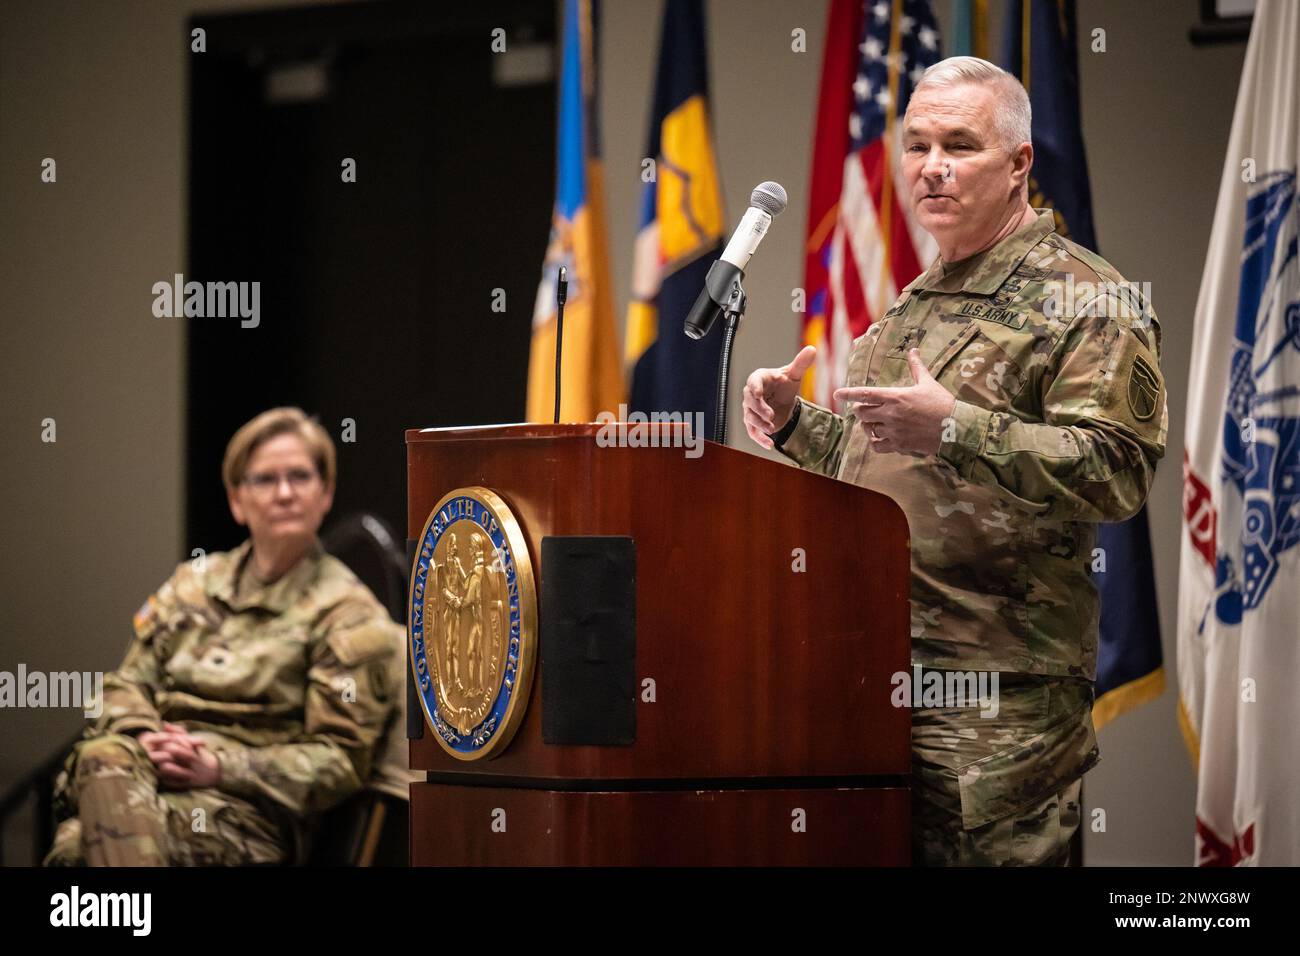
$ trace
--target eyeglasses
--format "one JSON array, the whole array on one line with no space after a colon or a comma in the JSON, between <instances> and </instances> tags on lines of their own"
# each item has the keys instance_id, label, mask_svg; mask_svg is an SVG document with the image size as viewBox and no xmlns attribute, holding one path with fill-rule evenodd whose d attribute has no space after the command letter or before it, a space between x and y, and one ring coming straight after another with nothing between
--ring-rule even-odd
<instances>
[{"instance_id":1,"label":"eyeglasses","mask_svg":"<svg viewBox=\"0 0 1300 956\"><path fill-rule=\"evenodd\" d=\"M300 468L287 471L283 473L268 472L248 473L242 481L250 488L254 495L265 498L272 498L282 481L287 481L294 492L302 492L314 483L318 476L315 471Z\"/></svg>"}]
</instances>

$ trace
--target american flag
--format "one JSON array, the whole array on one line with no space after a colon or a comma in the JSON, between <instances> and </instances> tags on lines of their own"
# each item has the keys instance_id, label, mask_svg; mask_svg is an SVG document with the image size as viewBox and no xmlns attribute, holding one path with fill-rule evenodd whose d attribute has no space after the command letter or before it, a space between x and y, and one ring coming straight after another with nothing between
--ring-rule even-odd
<instances>
[{"instance_id":1,"label":"american flag","mask_svg":"<svg viewBox=\"0 0 1300 956\"><path fill-rule=\"evenodd\" d=\"M831 408L833 390L845 382L850 344L895 302L899 292L939 254L936 243L912 218L899 166L901 122L909 97L925 69L940 59L940 36L929 0L833 0L825 49L811 183L805 269L807 308L803 322L803 343L818 346L818 360L802 386L805 397Z\"/></svg>"}]
</instances>

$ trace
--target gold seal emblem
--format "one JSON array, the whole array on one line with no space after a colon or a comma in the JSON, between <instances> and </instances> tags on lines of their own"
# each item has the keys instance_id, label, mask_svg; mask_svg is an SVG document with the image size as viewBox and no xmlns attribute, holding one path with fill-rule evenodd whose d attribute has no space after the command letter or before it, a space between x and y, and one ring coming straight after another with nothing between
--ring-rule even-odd
<instances>
[{"instance_id":1,"label":"gold seal emblem","mask_svg":"<svg viewBox=\"0 0 1300 956\"><path fill-rule=\"evenodd\" d=\"M522 529L502 499L487 488L467 487L448 493L432 511L422 532L411 581L408 629L413 674L427 723L444 749L459 759L472 760L500 752L517 729L525 712L536 652L536 602L534 577Z\"/></svg>"}]
</instances>

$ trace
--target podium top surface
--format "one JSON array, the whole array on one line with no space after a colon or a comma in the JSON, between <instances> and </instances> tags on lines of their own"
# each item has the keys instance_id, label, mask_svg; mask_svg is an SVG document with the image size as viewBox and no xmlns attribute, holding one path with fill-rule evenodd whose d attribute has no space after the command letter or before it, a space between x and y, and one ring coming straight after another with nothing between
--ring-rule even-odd
<instances>
[{"instance_id":1,"label":"podium top surface","mask_svg":"<svg viewBox=\"0 0 1300 956\"><path fill-rule=\"evenodd\" d=\"M594 437L605 428L628 429L636 428L662 432L690 429L689 423L677 422L651 422L570 423L516 423L484 425L456 426L405 430L406 444L423 442L534 438L545 438Z\"/></svg>"}]
</instances>

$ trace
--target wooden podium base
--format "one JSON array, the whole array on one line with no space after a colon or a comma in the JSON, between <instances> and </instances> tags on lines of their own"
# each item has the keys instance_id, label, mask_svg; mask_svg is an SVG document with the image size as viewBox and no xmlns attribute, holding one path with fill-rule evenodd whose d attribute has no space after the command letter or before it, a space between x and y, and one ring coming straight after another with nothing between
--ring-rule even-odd
<instances>
[{"instance_id":1,"label":"wooden podium base","mask_svg":"<svg viewBox=\"0 0 1300 956\"><path fill-rule=\"evenodd\" d=\"M910 861L909 791L905 788L570 791L422 783L411 786L412 865L421 866L778 866L908 866Z\"/></svg>"}]
</instances>

